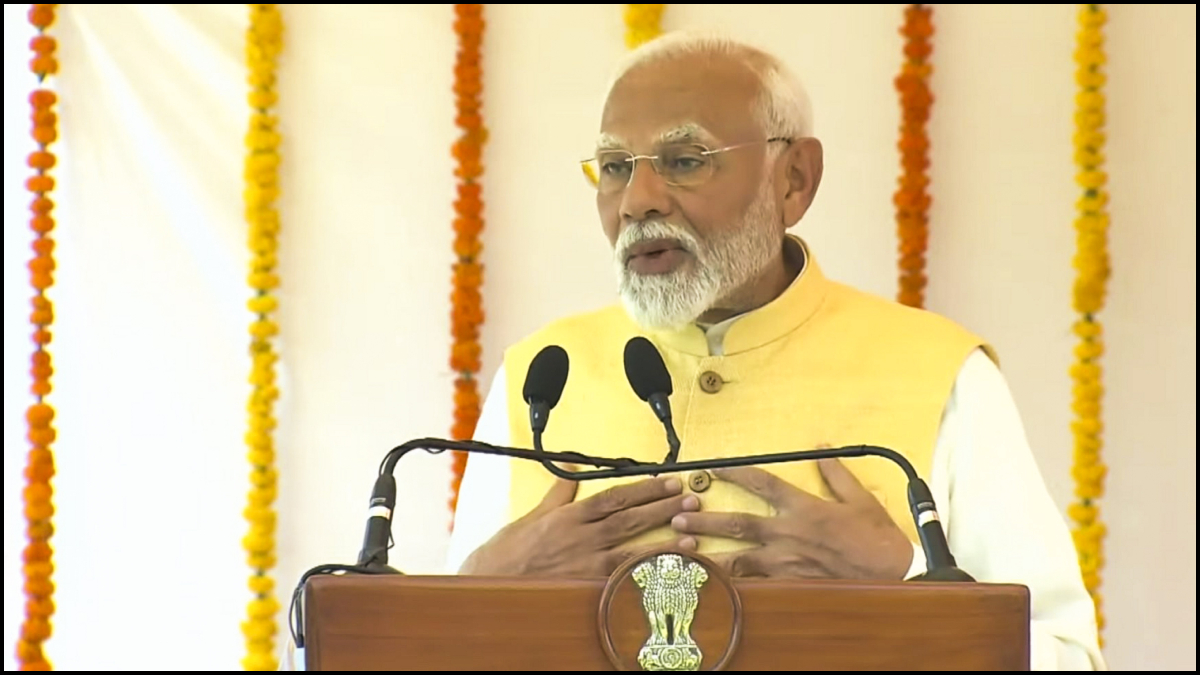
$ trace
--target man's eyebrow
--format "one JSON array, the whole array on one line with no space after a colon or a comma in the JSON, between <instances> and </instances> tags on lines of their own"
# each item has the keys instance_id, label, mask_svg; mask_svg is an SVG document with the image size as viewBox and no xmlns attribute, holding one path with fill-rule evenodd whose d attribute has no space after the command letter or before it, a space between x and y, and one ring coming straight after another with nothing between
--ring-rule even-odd
<instances>
[{"instance_id":1,"label":"man's eyebrow","mask_svg":"<svg viewBox=\"0 0 1200 675\"><path fill-rule=\"evenodd\" d=\"M606 133L601 133L598 138L596 144L596 149L601 150L624 149L627 145L624 140L614 135Z\"/></svg>"},{"instance_id":2,"label":"man's eyebrow","mask_svg":"<svg viewBox=\"0 0 1200 675\"><path fill-rule=\"evenodd\" d=\"M710 141L714 138L713 135L700 125L696 123L687 123L667 130L660 134L657 139L659 144L697 142Z\"/></svg>"},{"instance_id":3,"label":"man's eyebrow","mask_svg":"<svg viewBox=\"0 0 1200 675\"><path fill-rule=\"evenodd\" d=\"M664 144L713 142L715 137L702 126L696 123L686 123L666 130L658 135L656 141L658 145ZM596 150L609 150L618 149L627 150L629 145L624 139L609 133L600 133L596 143Z\"/></svg>"}]
</instances>

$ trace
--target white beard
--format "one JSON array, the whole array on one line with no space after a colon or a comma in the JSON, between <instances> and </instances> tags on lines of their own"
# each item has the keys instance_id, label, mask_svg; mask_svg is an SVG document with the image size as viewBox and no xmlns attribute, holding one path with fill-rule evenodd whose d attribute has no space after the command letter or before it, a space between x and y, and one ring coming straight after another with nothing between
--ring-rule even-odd
<instances>
[{"instance_id":1,"label":"white beard","mask_svg":"<svg viewBox=\"0 0 1200 675\"><path fill-rule=\"evenodd\" d=\"M690 228L654 219L632 224L622 230L614 247L614 261L622 304L633 320L646 330L676 330L695 322L702 314L762 273L774 257L780 253L782 242L775 225L775 199L769 182L765 182L737 225L726 234L702 243ZM693 258L671 273L643 275L633 272L625 263L629 246L652 239L675 239Z\"/></svg>"}]
</instances>

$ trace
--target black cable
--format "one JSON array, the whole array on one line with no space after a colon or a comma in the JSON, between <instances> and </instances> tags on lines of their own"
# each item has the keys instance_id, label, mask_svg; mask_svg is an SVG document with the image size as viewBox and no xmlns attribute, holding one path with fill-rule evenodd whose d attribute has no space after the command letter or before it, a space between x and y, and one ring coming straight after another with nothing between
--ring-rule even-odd
<instances>
[{"instance_id":1,"label":"black cable","mask_svg":"<svg viewBox=\"0 0 1200 675\"><path fill-rule=\"evenodd\" d=\"M291 637L296 648L303 648L305 644L303 628L303 605L301 601L305 585L308 579L314 576L329 574L362 574L367 575L398 574L399 572L389 567L381 568L356 565L334 564L325 564L311 568L302 575L293 592L289 607L288 620Z\"/></svg>"},{"instance_id":2,"label":"black cable","mask_svg":"<svg viewBox=\"0 0 1200 675\"><path fill-rule=\"evenodd\" d=\"M551 453L539 450L519 449L493 445L476 441L453 441L437 438L425 438L407 442L390 450L381 461L379 475L389 472L404 455L413 450L421 449L432 454L439 454L447 450L469 452L515 457L537 461L552 461L608 467L612 469L639 467L656 467L656 463L642 462L627 458L599 458L572 452L559 452ZM572 473L573 477L583 473Z\"/></svg>"}]
</instances>

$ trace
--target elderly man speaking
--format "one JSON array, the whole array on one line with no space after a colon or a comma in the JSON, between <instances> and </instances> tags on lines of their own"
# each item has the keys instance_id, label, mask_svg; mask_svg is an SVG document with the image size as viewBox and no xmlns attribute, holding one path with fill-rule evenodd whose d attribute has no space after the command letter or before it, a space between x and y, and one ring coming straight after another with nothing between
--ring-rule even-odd
<instances>
[{"instance_id":1,"label":"elderly man speaking","mask_svg":"<svg viewBox=\"0 0 1200 675\"><path fill-rule=\"evenodd\" d=\"M988 343L945 318L866 294L825 277L810 246L787 231L804 217L822 181L823 156L805 91L780 60L756 48L719 37L681 32L654 40L631 54L617 73L606 98L597 148L586 168L594 184L600 225L612 246L621 304L554 322L508 349L485 404L476 440L531 448L528 412L520 379L543 346L559 344L571 355L571 383L545 436L548 447L655 462L662 458L662 427L630 390L621 362L622 348L632 336L644 335L660 350L673 379L672 405L685 460L866 444L898 450L929 480L959 565L980 581L1024 583L1032 593L1032 668L1037 669L1102 669L1093 604L1085 591L1069 535L1036 466L1011 394ZM688 476L577 483L558 479L537 464L473 454L463 479L449 564L461 574L602 576L633 555L667 543L709 556L736 576L900 580L923 572L926 565L906 500L907 477L892 463L876 458L792 463L717 471L694 481Z\"/></svg>"}]
</instances>

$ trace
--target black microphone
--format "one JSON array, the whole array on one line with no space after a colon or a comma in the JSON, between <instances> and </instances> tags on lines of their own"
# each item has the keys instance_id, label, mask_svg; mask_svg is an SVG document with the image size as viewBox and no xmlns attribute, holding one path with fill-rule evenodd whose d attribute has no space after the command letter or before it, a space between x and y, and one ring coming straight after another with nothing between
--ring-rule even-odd
<instances>
[{"instance_id":1,"label":"black microphone","mask_svg":"<svg viewBox=\"0 0 1200 675\"><path fill-rule=\"evenodd\" d=\"M540 435L546 428L549 413L559 402L568 377L569 361L566 351L558 345L549 345L541 350L532 361L528 369L523 388L523 398L529 406L530 423L534 434Z\"/></svg>"},{"instance_id":2,"label":"black microphone","mask_svg":"<svg viewBox=\"0 0 1200 675\"><path fill-rule=\"evenodd\" d=\"M569 360L566 352L562 347L555 345L548 345L537 354L530 364L523 387L523 398L529 406L529 416L534 449L542 449L542 436L547 426L549 413L557 404L560 399L568 376ZM540 462L550 473L563 478L567 478L565 470L559 468L546 458Z\"/></svg>"},{"instance_id":3,"label":"black microphone","mask_svg":"<svg viewBox=\"0 0 1200 675\"><path fill-rule=\"evenodd\" d=\"M681 444L673 425L669 397L673 392L672 380L661 355L651 342L644 337L638 336L627 341L624 351L624 367L627 379L638 397L649 403L655 414L665 427L669 449L664 465L674 465L677 461Z\"/></svg>"}]
</instances>

